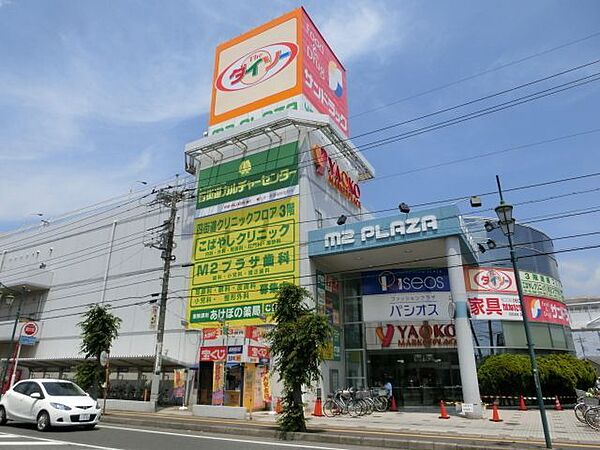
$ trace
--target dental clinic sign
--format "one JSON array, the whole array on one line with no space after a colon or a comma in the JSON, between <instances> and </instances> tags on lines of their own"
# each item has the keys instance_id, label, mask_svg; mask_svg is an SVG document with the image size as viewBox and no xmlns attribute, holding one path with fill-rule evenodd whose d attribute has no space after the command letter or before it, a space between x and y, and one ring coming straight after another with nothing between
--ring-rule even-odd
<instances>
[{"instance_id":1,"label":"dental clinic sign","mask_svg":"<svg viewBox=\"0 0 600 450\"><path fill-rule=\"evenodd\" d=\"M309 233L309 256L316 256L369 248L373 248L456 235L463 236L458 208L451 206L422 211L417 213L371 220L358 223L348 223L344 225L320 230L316 230Z\"/></svg>"}]
</instances>

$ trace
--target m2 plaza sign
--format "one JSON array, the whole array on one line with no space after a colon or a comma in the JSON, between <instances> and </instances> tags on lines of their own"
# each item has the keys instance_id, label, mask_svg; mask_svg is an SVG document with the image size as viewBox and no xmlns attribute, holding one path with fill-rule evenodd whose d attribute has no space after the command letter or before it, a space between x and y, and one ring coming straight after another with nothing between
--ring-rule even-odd
<instances>
[{"instance_id":1,"label":"m2 plaza sign","mask_svg":"<svg viewBox=\"0 0 600 450\"><path fill-rule=\"evenodd\" d=\"M347 223L343 225L309 232L309 256L317 256L364 249L380 247L456 235L463 236L458 207L448 206L429 210L422 211L418 213L370 220L358 223Z\"/></svg>"}]
</instances>

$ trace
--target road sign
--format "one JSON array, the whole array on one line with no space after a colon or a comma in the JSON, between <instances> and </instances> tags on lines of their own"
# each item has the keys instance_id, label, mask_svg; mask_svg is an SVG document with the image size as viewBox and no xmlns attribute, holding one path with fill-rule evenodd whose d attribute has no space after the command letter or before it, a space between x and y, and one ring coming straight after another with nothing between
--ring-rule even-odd
<instances>
[{"instance_id":1,"label":"road sign","mask_svg":"<svg viewBox=\"0 0 600 450\"><path fill-rule=\"evenodd\" d=\"M37 338L36 340L35 336L29 336L23 335L19 337L19 341L20 345L26 345L31 346L36 344L37 342Z\"/></svg>"},{"instance_id":2,"label":"road sign","mask_svg":"<svg viewBox=\"0 0 600 450\"><path fill-rule=\"evenodd\" d=\"M35 322L31 321L29 322L28 322L23 325L21 334L25 336L29 336L33 337L37 336L37 335L39 331L39 327L37 323Z\"/></svg>"}]
</instances>

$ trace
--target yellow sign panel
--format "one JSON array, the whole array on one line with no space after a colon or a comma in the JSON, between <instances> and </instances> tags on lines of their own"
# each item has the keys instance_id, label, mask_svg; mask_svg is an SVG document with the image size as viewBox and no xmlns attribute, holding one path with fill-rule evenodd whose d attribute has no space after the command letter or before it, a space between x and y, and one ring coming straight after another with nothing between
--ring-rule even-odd
<instances>
[{"instance_id":1,"label":"yellow sign panel","mask_svg":"<svg viewBox=\"0 0 600 450\"><path fill-rule=\"evenodd\" d=\"M190 328L209 327L224 321L234 324L263 324L265 316L272 315L277 294L283 283L296 283L299 274L298 261L299 217L298 196L275 201L195 220L194 261L188 310Z\"/></svg>"}]
</instances>

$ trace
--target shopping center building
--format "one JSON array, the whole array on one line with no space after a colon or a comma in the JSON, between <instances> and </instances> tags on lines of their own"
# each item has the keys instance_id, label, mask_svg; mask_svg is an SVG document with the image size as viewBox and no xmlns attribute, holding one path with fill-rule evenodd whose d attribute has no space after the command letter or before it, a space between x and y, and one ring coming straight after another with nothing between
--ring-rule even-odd
<instances>
[{"instance_id":1,"label":"shopping center building","mask_svg":"<svg viewBox=\"0 0 600 450\"><path fill-rule=\"evenodd\" d=\"M322 367L324 393L346 386L378 386L390 380L401 406L432 404L442 399L480 404L476 368L483 357L500 352L525 352L522 314L504 237L494 226L494 220L475 217L477 210L462 211L456 204L422 210L410 207L410 192L404 192L397 215L375 216L363 203L361 191L367 189L376 172L349 137L346 71L304 10L300 8L217 47L209 122L204 137L185 145L185 170L194 178L178 180L179 186L195 188L195 199L181 201L175 227L176 256L170 288L163 358L165 387L169 385L173 369L188 369L189 388L184 394L189 403L203 405L199 413L210 414L211 408L258 409L271 406L281 387L271 369L269 346L264 335L271 325L278 290L284 282L305 286L312 294L311 305L328 317L334 333ZM110 303L123 321L121 332L111 352L112 384L125 386L131 400L147 400L155 348L157 304L151 295L160 291L161 253L145 245L168 217L168 212L152 192L141 192L119 206L0 237L0 282L24 293L23 312L40 325L36 344L23 350L20 366L37 374L69 377L80 359L78 322L86 304L96 301ZM536 347L541 352L574 351L551 239L538 230L518 224L516 233L526 313L531 321ZM16 312L15 303L1 305L0 316L13 318L0 324L1 354L11 354L11 330Z\"/></svg>"}]
</instances>

